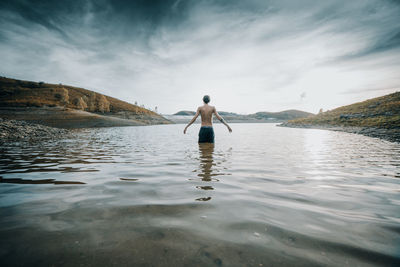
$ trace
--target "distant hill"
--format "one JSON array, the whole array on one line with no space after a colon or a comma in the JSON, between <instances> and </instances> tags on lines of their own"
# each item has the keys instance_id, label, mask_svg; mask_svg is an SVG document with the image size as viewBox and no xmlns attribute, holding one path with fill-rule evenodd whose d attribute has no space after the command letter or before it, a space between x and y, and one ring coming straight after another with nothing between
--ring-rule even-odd
<instances>
[{"instance_id":1,"label":"distant hill","mask_svg":"<svg viewBox=\"0 0 400 267\"><path fill-rule=\"evenodd\" d=\"M172 123L156 113L141 107L120 100L112 97L81 88L59 84L50 84L39 82L25 81L0 77L0 117L38 122L47 125L61 127L67 126L72 127L120 126L131 125L161 124Z\"/></svg>"},{"instance_id":2,"label":"distant hill","mask_svg":"<svg viewBox=\"0 0 400 267\"><path fill-rule=\"evenodd\" d=\"M309 117L289 121L289 123L294 124L326 125L343 126L373 127L384 128L400 128L400 92L395 93L375 98L349 105L344 106Z\"/></svg>"},{"instance_id":3,"label":"distant hill","mask_svg":"<svg viewBox=\"0 0 400 267\"><path fill-rule=\"evenodd\" d=\"M197 113L193 111L180 111L172 115L183 116L193 116Z\"/></svg>"},{"instance_id":4,"label":"distant hill","mask_svg":"<svg viewBox=\"0 0 400 267\"><path fill-rule=\"evenodd\" d=\"M185 111L180 111L172 115L179 116L193 116L197 113L194 111L189 111L183 110ZM226 116L226 115L230 116L234 116L238 115L238 114L230 112L220 111L217 112L222 116Z\"/></svg>"},{"instance_id":5,"label":"distant hill","mask_svg":"<svg viewBox=\"0 0 400 267\"><path fill-rule=\"evenodd\" d=\"M189 111L183 110L185 111L180 111L172 115L185 116L193 116L197 113L194 111ZM238 114L230 112L220 111L217 112L222 116L226 116L226 115L230 116L230 115L234 116L238 115Z\"/></svg>"},{"instance_id":6,"label":"distant hill","mask_svg":"<svg viewBox=\"0 0 400 267\"><path fill-rule=\"evenodd\" d=\"M296 110L284 110L286 111L276 112L258 112L254 114L248 115L257 119L269 119L286 120L290 120L300 118L306 118L314 115L314 114L307 112Z\"/></svg>"},{"instance_id":7,"label":"distant hill","mask_svg":"<svg viewBox=\"0 0 400 267\"><path fill-rule=\"evenodd\" d=\"M219 114L222 116L239 116L239 114L235 113L222 111L218 111L218 115Z\"/></svg>"},{"instance_id":8,"label":"distant hill","mask_svg":"<svg viewBox=\"0 0 400 267\"><path fill-rule=\"evenodd\" d=\"M245 123L254 122L283 122L292 119L299 118L303 118L315 115L314 114L302 111L296 110L285 110L287 111L275 112L258 112L253 114L245 115L234 113L232 112L220 111L217 112L222 116L229 122L247 122ZM166 117L177 123L185 123L191 119L189 116L195 115L195 111L180 111L176 113ZM174 117L178 115L179 116L188 116L187 120L181 117Z\"/></svg>"}]
</instances>

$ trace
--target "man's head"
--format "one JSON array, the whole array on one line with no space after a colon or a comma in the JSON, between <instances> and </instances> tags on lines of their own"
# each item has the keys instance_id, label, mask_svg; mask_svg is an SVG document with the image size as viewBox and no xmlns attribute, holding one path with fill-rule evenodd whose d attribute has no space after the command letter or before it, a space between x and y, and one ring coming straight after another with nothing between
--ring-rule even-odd
<instances>
[{"instance_id":1,"label":"man's head","mask_svg":"<svg viewBox=\"0 0 400 267\"><path fill-rule=\"evenodd\" d=\"M205 95L203 98L203 102L206 104L208 104L210 101L210 96L209 95Z\"/></svg>"}]
</instances>

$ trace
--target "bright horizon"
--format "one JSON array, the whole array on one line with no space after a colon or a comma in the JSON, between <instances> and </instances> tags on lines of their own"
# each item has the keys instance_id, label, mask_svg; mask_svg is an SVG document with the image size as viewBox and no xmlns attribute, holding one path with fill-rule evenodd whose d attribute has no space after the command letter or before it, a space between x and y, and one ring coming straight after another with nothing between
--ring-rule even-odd
<instances>
[{"instance_id":1,"label":"bright horizon","mask_svg":"<svg viewBox=\"0 0 400 267\"><path fill-rule=\"evenodd\" d=\"M219 1L134 1L130 3L106 0L101 2L95 1L72 2L68 1L41 1L34 4L21 1L1 1L0 6L0 56L2 60L0 75L11 78L82 87L132 103L137 103L153 110L156 106L161 114L172 114L182 110L194 111L202 102L203 94L211 95L211 105L215 105L218 110L246 114L264 111L275 112L292 109L316 113L322 108L326 110L395 92L400 90L400 34L399 30L400 4L393 1L368 0L315 2L311 1Z\"/></svg>"}]
</instances>

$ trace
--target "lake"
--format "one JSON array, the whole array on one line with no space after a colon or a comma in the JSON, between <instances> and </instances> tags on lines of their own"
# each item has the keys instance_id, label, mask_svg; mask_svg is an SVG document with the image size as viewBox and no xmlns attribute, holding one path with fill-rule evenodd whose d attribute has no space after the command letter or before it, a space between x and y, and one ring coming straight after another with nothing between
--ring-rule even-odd
<instances>
[{"instance_id":1,"label":"lake","mask_svg":"<svg viewBox=\"0 0 400 267\"><path fill-rule=\"evenodd\" d=\"M3 266L197 266L378 266L400 266L400 144L354 134L321 130L284 128L271 124L253 124L231 124L233 131L231 135L222 124L215 124L216 142L214 146L197 144L198 125L192 125L185 136L183 132L184 125L166 125L75 130L66 139L10 143L1 147L0 166L0 241L0 258Z\"/></svg>"}]
</instances>

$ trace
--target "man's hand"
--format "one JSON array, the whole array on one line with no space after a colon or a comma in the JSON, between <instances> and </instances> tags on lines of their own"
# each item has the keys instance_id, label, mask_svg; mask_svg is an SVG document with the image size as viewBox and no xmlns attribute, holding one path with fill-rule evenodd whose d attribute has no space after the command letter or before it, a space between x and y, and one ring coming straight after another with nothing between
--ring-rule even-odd
<instances>
[{"instance_id":1,"label":"man's hand","mask_svg":"<svg viewBox=\"0 0 400 267\"><path fill-rule=\"evenodd\" d=\"M232 129L228 126L228 129L230 133L232 133Z\"/></svg>"}]
</instances>

